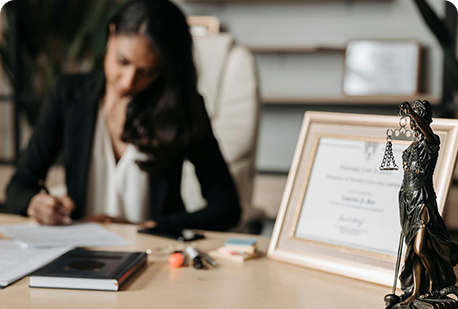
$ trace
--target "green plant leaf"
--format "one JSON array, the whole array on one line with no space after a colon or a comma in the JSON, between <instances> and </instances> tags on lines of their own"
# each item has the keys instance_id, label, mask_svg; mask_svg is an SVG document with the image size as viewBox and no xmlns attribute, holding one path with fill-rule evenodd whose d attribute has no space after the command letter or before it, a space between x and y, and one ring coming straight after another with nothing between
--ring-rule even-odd
<instances>
[{"instance_id":1,"label":"green plant leaf","mask_svg":"<svg viewBox=\"0 0 458 309\"><path fill-rule=\"evenodd\" d=\"M458 61L453 51L454 51L453 41L445 21L440 19L430 6L425 0L414 0L424 20L431 30L436 37L442 47L444 52L444 56L445 60L449 66L453 79L455 87L458 89Z\"/></svg>"},{"instance_id":2,"label":"green plant leaf","mask_svg":"<svg viewBox=\"0 0 458 309\"><path fill-rule=\"evenodd\" d=\"M13 3L18 5L17 9L19 21L19 34L16 38L21 47L21 51L18 55L22 64L22 77L24 84L22 88L22 94L35 95L41 95L47 92L56 75L60 74L71 66L77 67L82 58L90 64L100 64L104 54L106 44L108 23L128 1L121 0L18 0ZM11 46L11 35L4 33L5 46L0 46L0 57L6 69L10 63L11 51L7 46ZM12 25L7 6L5 5L8 24ZM7 70L13 80L12 71Z\"/></svg>"},{"instance_id":3,"label":"green plant leaf","mask_svg":"<svg viewBox=\"0 0 458 309\"><path fill-rule=\"evenodd\" d=\"M108 36L108 29L109 23L125 6L132 1L126 1L122 3L116 2L114 6L110 8L106 14L99 21L92 34L91 43L93 55L97 58L103 55L105 50L106 45Z\"/></svg>"},{"instance_id":4,"label":"green plant leaf","mask_svg":"<svg viewBox=\"0 0 458 309\"><path fill-rule=\"evenodd\" d=\"M14 81L14 77L12 73L10 65L11 63L10 54L7 49L7 46L4 44L0 44L0 56L2 63L4 71L6 72L8 76L11 81Z\"/></svg>"},{"instance_id":5,"label":"green plant leaf","mask_svg":"<svg viewBox=\"0 0 458 309\"><path fill-rule=\"evenodd\" d=\"M99 20L101 19L104 14L107 4L107 0L98 0L92 2L92 5L88 11L88 16L84 23L81 25L79 30L70 45L67 54L67 60L74 60L83 55L83 49L86 41L93 30L97 25Z\"/></svg>"}]
</instances>

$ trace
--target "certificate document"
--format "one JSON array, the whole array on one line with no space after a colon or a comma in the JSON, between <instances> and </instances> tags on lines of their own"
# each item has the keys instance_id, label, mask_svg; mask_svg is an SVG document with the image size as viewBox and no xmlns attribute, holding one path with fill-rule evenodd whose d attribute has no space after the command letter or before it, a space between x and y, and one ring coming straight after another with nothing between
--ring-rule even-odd
<instances>
[{"instance_id":1,"label":"certificate document","mask_svg":"<svg viewBox=\"0 0 458 309\"><path fill-rule=\"evenodd\" d=\"M401 231L399 217L398 194L403 176L401 155L407 144L393 144L393 151L396 162L399 167L399 171L380 171L379 169L385 150L385 142L371 142L349 138L321 137L318 142L309 178L303 203L294 234L298 238L396 256L400 233Z\"/></svg>"}]
</instances>

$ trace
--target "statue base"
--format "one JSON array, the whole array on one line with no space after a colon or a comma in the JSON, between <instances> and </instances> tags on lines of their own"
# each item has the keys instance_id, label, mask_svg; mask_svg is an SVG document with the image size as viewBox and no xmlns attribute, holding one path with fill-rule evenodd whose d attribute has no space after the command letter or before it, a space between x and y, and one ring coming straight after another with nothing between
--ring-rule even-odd
<instances>
[{"instance_id":1,"label":"statue base","mask_svg":"<svg viewBox=\"0 0 458 309\"><path fill-rule=\"evenodd\" d=\"M405 298L405 295L399 296L394 294L390 294L386 295L384 299L386 305L385 309L458 309L458 301L448 296L449 295L453 294L458 297L458 286L450 286L439 291L434 291L425 295L419 297L408 304L402 306L401 304Z\"/></svg>"},{"instance_id":2,"label":"statue base","mask_svg":"<svg viewBox=\"0 0 458 309\"><path fill-rule=\"evenodd\" d=\"M444 298L436 299L421 299L423 300L416 299L414 300L410 303L406 305L401 305L397 304L390 308L393 309L458 309L458 301L448 297Z\"/></svg>"}]
</instances>

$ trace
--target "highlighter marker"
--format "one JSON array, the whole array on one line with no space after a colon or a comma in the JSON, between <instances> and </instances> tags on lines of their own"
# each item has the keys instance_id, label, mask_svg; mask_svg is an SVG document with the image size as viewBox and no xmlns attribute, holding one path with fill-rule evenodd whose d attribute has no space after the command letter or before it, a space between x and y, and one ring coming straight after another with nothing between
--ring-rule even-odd
<instances>
[{"instance_id":1,"label":"highlighter marker","mask_svg":"<svg viewBox=\"0 0 458 309\"><path fill-rule=\"evenodd\" d=\"M207 254L201 250L196 248L195 249L201 257L207 261L207 262L213 266L217 266L217 262L213 259Z\"/></svg>"},{"instance_id":2,"label":"highlighter marker","mask_svg":"<svg viewBox=\"0 0 458 309\"><path fill-rule=\"evenodd\" d=\"M200 257L198 252L192 247L187 247L186 250L186 252L191 260L193 261L193 267L197 269L202 269L204 266L202 261Z\"/></svg>"}]
</instances>

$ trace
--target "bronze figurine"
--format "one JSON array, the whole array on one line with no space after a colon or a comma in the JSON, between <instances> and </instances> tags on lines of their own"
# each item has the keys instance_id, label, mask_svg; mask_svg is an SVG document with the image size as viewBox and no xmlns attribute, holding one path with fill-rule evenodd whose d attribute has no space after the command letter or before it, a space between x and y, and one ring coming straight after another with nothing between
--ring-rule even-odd
<instances>
[{"instance_id":1,"label":"bronze figurine","mask_svg":"<svg viewBox=\"0 0 458 309\"><path fill-rule=\"evenodd\" d=\"M415 135L415 139L402 154L404 177L399 193L399 200L400 218L402 230L396 274L397 278L400 257L402 253L402 237L406 247L405 260L399 277L404 294L400 296L395 295L396 277L392 293L385 296L386 309L443 308L458 308L458 302L446 296L452 294L458 295L458 287L454 286L457 280L453 268L458 263L458 245L455 244L438 211L436 196L433 185L433 175L438 156L440 141L439 137L433 132L430 126L432 122L432 110L430 102L417 100L411 105L406 102L400 105L401 114L410 118L410 126Z\"/></svg>"}]
</instances>

